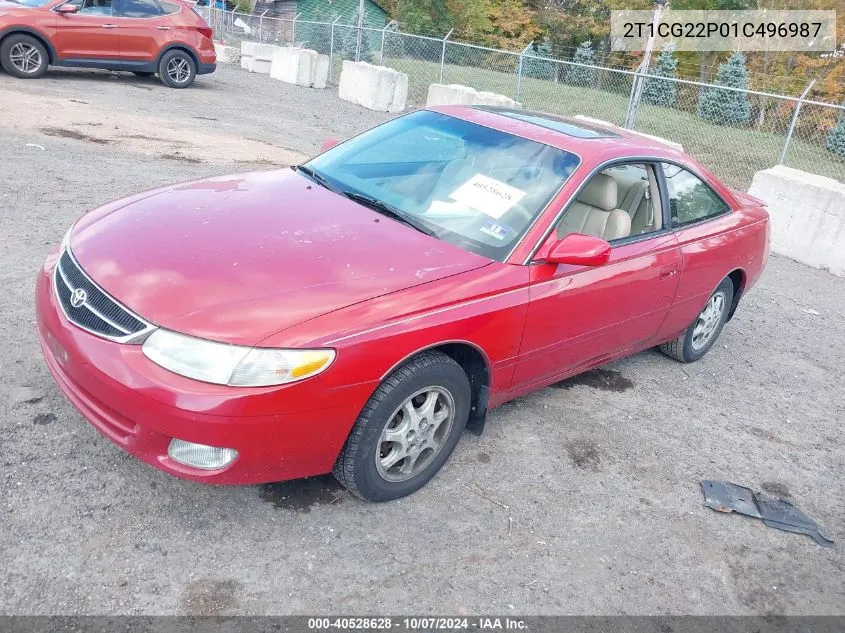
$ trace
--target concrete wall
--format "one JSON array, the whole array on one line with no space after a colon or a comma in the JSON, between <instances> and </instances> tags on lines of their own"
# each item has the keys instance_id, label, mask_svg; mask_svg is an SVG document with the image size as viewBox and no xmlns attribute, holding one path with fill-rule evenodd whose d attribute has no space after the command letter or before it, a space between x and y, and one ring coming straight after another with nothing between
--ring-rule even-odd
<instances>
[{"instance_id":1,"label":"concrete wall","mask_svg":"<svg viewBox=\"0 0 845 633\"><path fill-rule=\"evenodd\" d=\"M377 66L364 62L354 62L344 59L339 84L339 98L372 110L386 112L399 112L405 109L407 100L408 78L406 74L383 66Z\"/></svg>"},{"instance_id":2,"label":"concrete wall","mask_svg":"<svg viewBox=\"0 0 845 633\"><path fill-rule=\"evenodd\" d=\"M246 41L241 41L241 67L250 72L269 74L271 69L272 61L275 51L282 47L272 45Z\"/></svg>"},{"instance_id":3,"label":"concrete wall","mask_svg":"<svg viewBox=\"0 0 845 633\"><path fill-rule=\"evenodd\" d=\"M770 214L772 251L813 267L827 269L837 276L845 276L845 185L835 180L779 165L756 173L748 193L766 201Z\"/></svg>"},{"instance_id":4,"label":"concrete wall","mask_svg":"<svg viewBox=\"0 0 845 633\"><path fill-rule=\"evenodd\" d=\"M219 63L238 63L241 58L241 51L239 47L229 46L215 42L214 45L217 61Z\"/></svg>"},{"instance_id":5,"label":"concrete wall","mask_svg":"<svg viewBox=\"0 0 845 633\"><path fill-rule=\"evenodd\" d=\"M488 105L512 108L522 108L521 104L506 96L490 92L480 92L470 87L457 84L435 84L429 86L426 103L426 107L441 105Z\"/></svg>"}]
</instances>

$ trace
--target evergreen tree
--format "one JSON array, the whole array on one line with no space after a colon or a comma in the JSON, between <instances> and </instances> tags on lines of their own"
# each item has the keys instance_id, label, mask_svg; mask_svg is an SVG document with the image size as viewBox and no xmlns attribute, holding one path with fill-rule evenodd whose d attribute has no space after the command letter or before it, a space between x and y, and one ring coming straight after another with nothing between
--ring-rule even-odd
<instances>
[{"instance_id":1,"label":"evergreen tree","mask_svg":"<svg viewBox=\"0 0 845 633\"><path fill-rule=\"evenodd\" d=\"M825 147L831 152L840 156L845 156L845 116L842 116L835 126L828 131L825 138Z\"/></svg>"},{"instance_id":2,"label":"evergreen tree","mask_svg":"<svg viewBox=\"0 0 845 633\"><path fill-rule=\"evenodd\" d=\"M749 123L750 117L750 104L747 93L710 88L704 91L699 99L698 113L701 118L711 123L733 125L745 125ZM745 65L745 57L742 53L737 51L725 62L718 67L716 84L741 89L748 89L748 72Z\"/></svg>"},{"instance_id":3,"label":"evergreen tree","mask_svg":"<svg viewBox=\"0 0 845 633\"><path fill-rule=\"evenodd\" d=\"M523 56L523 76L549 80L554 78L555 70L555 63L549 60L552 56L551 44L545 39L536 45Z\"/></svg>"},{"instance_id":4,"label":"evergreen tree","mask_svg":"<svg viewBox=\"0 0 845 633\"><path fill-rule=\"evenodd\" d=\"M650 76L645 82L642 93L643 101L650 104L666 107L675 107L677 100L677 83L663 78L675 79L678 61L674 54L675 44L670 42L666 44L658 57L656 65L648 71Z\"/></svg>"},{"instance_id":5,"label":"evergreen tree","mask_svg":"<svg viewBox=\"0 0 845 633\"><path fill-rule=\"evenodd\" d=\"M597 76L596 69L582 66L573 66L568 67L566 78L567 83L582 86L594 85ZM594 52L591 41L587 40L578 47L572 61L579 64L595 65Z\"/></svg>"},{"instance_id":6,"label":"evergreen tree","mask_svg":"<svg viewBox=\"0 0 845 633\"><path fill-rule=\"evenodd\" d=\"M405 36L398 32L398 28L394 26L386 31L384 42L384 57L385 59L405 57L406 53L404 44Z\"/></svg>"}]
</instances>

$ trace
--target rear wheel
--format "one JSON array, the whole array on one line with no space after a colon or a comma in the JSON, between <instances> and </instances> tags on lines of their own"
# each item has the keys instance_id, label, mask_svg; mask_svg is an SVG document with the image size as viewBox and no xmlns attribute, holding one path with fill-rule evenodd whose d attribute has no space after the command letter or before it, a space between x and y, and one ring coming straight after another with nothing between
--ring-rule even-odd
<instances>
[{"instance_id":1,"label":"rear wheel","mask_svg":"<svg viewBox=\"0 0 845 633\"><path fill-rule=\"evenodd\" d=\"M696 361L705 355L715 343L729 315L733 300L734 292L733 282L726 277L719 285L710 297L701 312L683 334L676 339L665 343L660 346L660 350L667 355L680 361L687 363Z\"/></svg>"},{"instance_id":2,"label":"rear wheel","mask_svg":"<svg viewBox=\"0 0 845 633\"><path fill-rule=\"evenodd\" d=\"M415 492L433 477L452 453L466 424L470 408L471 394L469 380L461 367L447 355L434 351L424 353L412 359L393 372L372 395L359 416L334 467L334 475L352 494L369 501L385 501L399 498Z\"/></svg>"},{"instance_id":3,"label":"rear wheel","mask_svg":"<svg viewBox=\"0 0 845 633\"><path fill-rule=\"evenodd\" d=\"M11 75L21 78L35 78L40 77L46 73L49 63L49 58L47 50L37 39L25 34L15 34L4 39L0 48L0 65Z\"/></svg>"},{"instance_id":4,"label":"rear wheel","mask_svg":"<svg viewBox=\"0 0 845 633\"><path fill-rule=\"evenodd\" d=\"M182 50L172 50L165 53L162 57L159 63L158 72L159 77L166 86L179 89L188 87L193 83L196 76L196 65L191 55Z\"/></svg>"}]
</instances>

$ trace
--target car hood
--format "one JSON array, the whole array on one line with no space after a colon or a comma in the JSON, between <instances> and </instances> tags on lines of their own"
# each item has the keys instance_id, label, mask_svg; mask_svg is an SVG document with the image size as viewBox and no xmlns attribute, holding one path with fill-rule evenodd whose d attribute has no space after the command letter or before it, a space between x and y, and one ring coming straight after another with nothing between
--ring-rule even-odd
<instances>
[{"instance_id":1,"label":"car hood","mask_svg":"<svg viewBox=\"0 0 845 633\"><path fill-rule=\"evenodd\" d=\"M314 317L385 294L484 266L491 261L419 232L319 186L289 169L215 178L162 188L105 206L84 216L75 226L70 237L71 250L87 274L118 300L154 324L195 336L240 344L254 344L263 338Z\"/></svg>"}]
</instances>

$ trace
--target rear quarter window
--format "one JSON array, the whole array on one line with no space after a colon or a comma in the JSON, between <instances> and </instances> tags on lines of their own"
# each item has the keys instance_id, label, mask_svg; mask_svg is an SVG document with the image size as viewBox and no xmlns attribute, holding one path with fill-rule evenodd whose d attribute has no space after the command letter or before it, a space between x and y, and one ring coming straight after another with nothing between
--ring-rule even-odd
<instances>
[{"instance_id":1,"label":"rear quarter window","mask_svg":"<svg viewBox=\"0 0 845 633\"><path fill-rule=\"evenodd\" d=\"M160 0L159 4L165 14L173 14L179 12L182 6L177 4L168 2L164 2Z\"/></svg>"}]
</instances>

